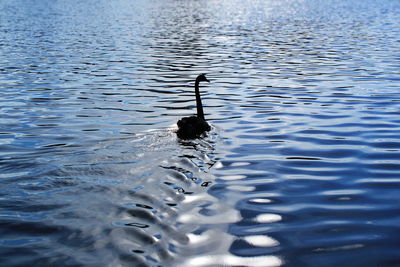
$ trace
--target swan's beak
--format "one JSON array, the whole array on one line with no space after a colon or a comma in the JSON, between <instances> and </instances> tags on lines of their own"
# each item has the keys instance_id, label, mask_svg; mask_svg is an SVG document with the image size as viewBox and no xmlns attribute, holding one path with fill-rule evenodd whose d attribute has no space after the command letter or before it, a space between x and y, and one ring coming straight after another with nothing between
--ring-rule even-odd
<instances>
[{"instance_id":1,"label":"swan's beak","mask_svg":"<svg viewBox=\"0 0 400 267\"><path fill-rule=\"evenodd\" d=\"M204 80L209 83L211 82L207 79Z\"/></svg>"}]
</instances>

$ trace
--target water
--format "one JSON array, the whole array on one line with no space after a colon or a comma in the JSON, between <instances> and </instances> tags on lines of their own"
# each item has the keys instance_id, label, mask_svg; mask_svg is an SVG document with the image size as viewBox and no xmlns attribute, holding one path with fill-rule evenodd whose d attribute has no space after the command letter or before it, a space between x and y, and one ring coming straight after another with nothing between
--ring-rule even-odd
<instances>
[{"instance_id":1,"label":"water","mask_svg":"<svg viewBox=\"0 0 400 267\"><path fill-rule=\"evenodd\" d=\"M315 0L267 1L234 0L220 1L161 1L93 0L89 1L3 0L0 4L0 225L0 266L370 266L400 266L400 207L400 100L400 3L396 1L319 1ZM207 138L181 142L175 135L175 122L180 118L194 113L193 79L204 71L212 82L201 87L206 116L214 128Z\"/></svg>"}]
</instances>

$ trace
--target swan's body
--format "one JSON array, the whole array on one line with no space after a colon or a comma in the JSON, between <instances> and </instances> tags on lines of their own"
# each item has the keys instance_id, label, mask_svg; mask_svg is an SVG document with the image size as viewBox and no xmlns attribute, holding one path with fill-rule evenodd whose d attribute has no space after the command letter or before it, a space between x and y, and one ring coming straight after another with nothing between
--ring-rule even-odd
<instances>
[{"instance_id":1,"label":"swan's body","mask_svg":"<svg viewBox=\"0 0 400 267\"><path fill-rule=\"evenodd\" d=\"M192 116L190 117L185 117L178 121L178 129L177 134L179 138L184 139L193 139L199 137L203 134L211 129L210 125L203 119L200 118L196 116Z\"/></svg>"},{"instance_id":2,"label":"swan's body","mask_svg":"<svg viewBox=\"0 0 400 267\"><path fill-rule=\"evenodd\" d=\"M203 107L201 101L199 89L199 85L201 81L205 81L209 82L203 73L196 78L195 85L196 104L197 110L197 116L185 117L177 122L178 128L177 134L179 138L184 139L192 139L200 137L203 134L211 129L210 125L206 121L204 116Z\"/></svg>"}]
</instances>

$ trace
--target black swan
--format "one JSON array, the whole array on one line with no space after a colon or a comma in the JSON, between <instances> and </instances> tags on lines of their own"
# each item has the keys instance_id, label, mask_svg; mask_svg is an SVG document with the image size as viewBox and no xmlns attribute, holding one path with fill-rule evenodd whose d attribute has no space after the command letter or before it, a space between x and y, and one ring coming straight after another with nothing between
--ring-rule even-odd
<instances>
[{"instance_id":1,"label":"black swan","mask_svg":"<svg viewBox=\"0 0 400 267\"><path fill-rule=\"evenodd\" d=\"M178 128L177 132L177 136L182 139L192 139L200 137L204 132L210 131L211 127L206 121L204 116L203 109L199 89L199 83L203 81L209 82L204 73L196 77L195 86L196 103L197 109L197 116L185 117L181 119L177 122Z\"/></svg>"}]
</instances>

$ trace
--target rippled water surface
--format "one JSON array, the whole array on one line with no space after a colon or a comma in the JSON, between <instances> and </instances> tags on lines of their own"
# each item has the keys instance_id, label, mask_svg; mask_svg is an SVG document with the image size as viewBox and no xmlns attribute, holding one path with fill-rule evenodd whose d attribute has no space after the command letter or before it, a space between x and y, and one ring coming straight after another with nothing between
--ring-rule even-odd
<instances>
[{"instance_id":1,"label":"rippled water surface","mask_svg":"<svg viewBox=\"0 0 400 267\"><path fill-rule=\"evenodd\" d=\"M0 266L317 266L400 266L400 1L236 0L166 1L92 0L2 0L0 7ZM214 128L206 138L189 141L178 140L175 133L177 119L195 113L193 82L197 74L205 72L212 82L201 86L206 117Z\"/></svg>"}]
</instances>

